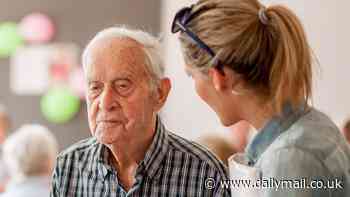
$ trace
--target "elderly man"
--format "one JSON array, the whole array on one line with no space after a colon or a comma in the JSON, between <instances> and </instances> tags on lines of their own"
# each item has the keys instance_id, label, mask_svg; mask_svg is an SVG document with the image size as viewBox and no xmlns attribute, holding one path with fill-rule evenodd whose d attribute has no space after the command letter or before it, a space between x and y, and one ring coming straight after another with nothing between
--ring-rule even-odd
<instances>
[{"instance_id":1,"label":"elderly man","mask_svg":"<svg viewBox=\"0 0 350 197\"><path fill-rule=\"evenodd\" d=\"M88 87L87 98L89 125L93 137L75 144L59 155L53 177L52 190L51 196L108 196L112 197L117 196L229 196L229 190L219 186L221 181L226 179L225 167L209 152L198 145L188 141L166 130L157 114L164 104L171 87L169 79L163 76L163 68L157 39L144 32L115 27L104 30L96 35L88 45L83 54L83 65L85 70Z\"/></svg>"}]
</instances>

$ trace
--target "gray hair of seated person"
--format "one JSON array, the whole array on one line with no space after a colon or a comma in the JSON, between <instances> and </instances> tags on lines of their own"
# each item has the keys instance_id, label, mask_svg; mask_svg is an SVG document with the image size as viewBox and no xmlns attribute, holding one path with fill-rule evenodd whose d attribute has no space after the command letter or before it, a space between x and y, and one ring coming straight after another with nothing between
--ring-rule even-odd
<instances>
[{"instance_id":1,"label":"gray hair of seated person","mask_svg":"<svg viewBox=\"0 0 350 197\"><path fill-rule=\"evenodd\" d=\"M114 26L116 27L111 27L103 30L97 33L94 38L90 41L84 50L82 56L82 64L86 75L87 67L88 59L91 53L90 52L93 48L97 42L105 39L122 38L128 38L134 40L143 46L143 50L145 54L145 61L147 68L146 68L150 75L152 80L151 79L152 85L157 85L160 80L164 75L164 67L162 59L160 42L159 39L144 31L131 29L123 26Z\"/></svg>"},{"instance_id":2,"label":"gray hair of seated person","mask_svg":"<svg viewBox=\"0 0 350 197\"><path fill-rule=\"evenodd\" d=\"M5 141L3 148L3 157L5 164L9 171L12 181L19 181L32 176L46 176L50 174L53 168L58 151L58 147L57 142L54 136L46 127L39 125L31 124L33 125L25 125L21 127L8 137Z\"/></svg>"}]
</instances>

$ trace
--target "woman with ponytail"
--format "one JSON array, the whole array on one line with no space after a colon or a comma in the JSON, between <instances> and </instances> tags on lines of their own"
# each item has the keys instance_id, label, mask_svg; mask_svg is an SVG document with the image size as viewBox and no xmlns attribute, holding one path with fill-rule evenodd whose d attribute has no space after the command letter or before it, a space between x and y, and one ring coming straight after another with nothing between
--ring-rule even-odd
<instances>
[{"instance_id":1,"label":"woman with ponytail","mask_svg":"<svg viewBox=\"0 0 350 197\"><path fill-rule=\"evenodd\" d=\"M324 114L311 106L309 101L312 94L312 54L302 24L296 15L285 6L277 5L266 7L256 0L199 0L195 5L181 9L175 16L172 27L172 33L178 33L185 60L185 70L194 80L196 92L216 113L223 125L228 126L243 120L247 121L259 131L255 137L246 148L245 156L250 166L260 169L262 178L267 180L286 181L306 180L306 187L300 188L287 187L283 188L271 188L263 191L263 197L279 197L285 195L291 197L302 197L349 196L350 150L344 138L334 123Z\"/></svg>"}]
</instances>

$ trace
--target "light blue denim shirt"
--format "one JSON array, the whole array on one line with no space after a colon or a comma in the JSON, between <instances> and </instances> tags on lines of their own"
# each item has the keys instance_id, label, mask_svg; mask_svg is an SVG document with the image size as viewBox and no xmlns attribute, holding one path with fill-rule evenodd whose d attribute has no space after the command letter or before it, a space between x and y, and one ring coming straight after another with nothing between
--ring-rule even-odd
<instances>
[{"instance_id":1,"label":"light blue denim shirt","mask_svg":"<svg viewBox=\"0 0 350 197\"><path fill-rule=\"evenodd\" d=\"M246 148L246 154L250 161L250 165L260 169L262 174L263 192L262 197L350 197L350 147L335 124L324 114L312 108L305 110L300 109L296 110L292 110L291 106L286 106L281 116L272 118L257 135Z\"/></svg>"}]
</instances>

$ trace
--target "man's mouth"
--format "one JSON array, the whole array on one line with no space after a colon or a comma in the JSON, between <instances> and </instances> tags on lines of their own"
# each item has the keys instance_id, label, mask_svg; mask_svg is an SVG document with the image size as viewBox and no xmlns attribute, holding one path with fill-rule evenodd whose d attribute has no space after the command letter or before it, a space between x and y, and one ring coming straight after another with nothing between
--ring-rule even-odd
<instances>
[{"instance_id":1,"label":"man's mouth","mask_svg":"<svg viewBox=\"0 0 350 197\"><path fill-rule=\"evenodd\" d=\"M112 125L113 123L113 125L117 124L121 124L123 122L119 120L105 119L107 120L97 120L97 122L95 123L99 124L103 124Z\"/></svg>"},{"instance_id":2,"label":"man's mouth","mask_svg":"<svg viewBox=\"0 0 350 197\"><path fill-rule=\"evenodd\" d=\"M121 121L109 120L101 120L103 121L99 121L97 122L97 126L98 126L102 128L110 128L115 127L121 125L122 122Z\"/></svg>"},{"instance_id":3,"label":"man's mouth","mask_svg":"<svg viewBox=\"0 0 350 197\"><path fill-rule=\"evenodd\" d=\"M98 120L97 123L119 123L122 121L114 120Z\"/></svg>"}]
</instances>

